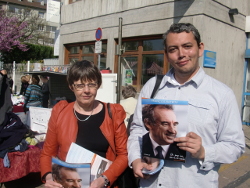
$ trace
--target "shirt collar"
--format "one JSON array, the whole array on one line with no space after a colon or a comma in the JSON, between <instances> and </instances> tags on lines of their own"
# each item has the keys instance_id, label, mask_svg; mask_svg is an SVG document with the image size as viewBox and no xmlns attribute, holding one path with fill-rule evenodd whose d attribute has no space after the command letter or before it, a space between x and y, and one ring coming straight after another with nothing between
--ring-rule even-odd
<instances>
[{"instance_id":1,"label":"shirt collar","mask_svg":"<svg viewBox=\"0 0 250 188\"><path fill-rule=\"evenodd\" d=\"M150 133L149 135L152 145L154 152L155 155L157 155L156 151L156 147L159 146L161 146L163 149L163 155L165 156L167 152L170 145L160 145L157 143L152 139Z\"/></svg>"},{"instance_id":2,"label":"shirt collar","mask_svg":"<svg viewBox=\"0 0 250 188\"><path fill-rule=\"evenodd\" d=\"M196 87L198 88L202 82L203 78L204 80L205 73L203 69L201 68L199 68L198 72L188 81L182 85L186 85L191 83L195 83ZM166 75L167 79L166 82L171 83L169 84L180 86L180 85L176 80L174 77L174 69L172 68Z\"/></svg>"}]
</instances>

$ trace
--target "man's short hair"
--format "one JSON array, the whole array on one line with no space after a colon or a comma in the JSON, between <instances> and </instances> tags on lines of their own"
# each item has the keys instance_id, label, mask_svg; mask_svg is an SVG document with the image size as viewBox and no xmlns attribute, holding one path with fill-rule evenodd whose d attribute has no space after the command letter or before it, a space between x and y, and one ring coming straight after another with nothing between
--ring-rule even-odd
<instances>
[{"instance_id":1,"label":"man's short hair","mask_svg":"<svg viewBox=\"0 0 250 188\"><path fill-rule=\"evenodd\" d=\"M52 177L56 180L57 180L61 181L62 179L61 173L61 169L64 168L65 170L77 172L76 168L70 168L62 166L57 164L53 164L52 167Z\"/></svg>"},{"instance_id":2,"label":"man's short hair","mask_svg":"<svg viewBox=\"0 0 250 188\"><path fill-rule=\"evenodd\" d=\"M165 50L165 52L167 48L166 39L168 34L171 33L180 33L184 32L188 33L192 32L196 41L198 46L200 46L201 40L199 32L192 24L188 23L175 23L171 25L168 31L166 31L163 35L164 44Z\"/></svg>"},{"instance_id":3,"label":"man's short hair","mask_svg":"<svg viewBox=\"0 0 250 188\"><path fill-rule=\"evenodd\" d=\"M149 104L145 105L142 109L142 119L145 126L145 120L150 126L154 126L155 124L154 110L157 106L158 107L161 109L166 109L174 111L173 110L173 105L165 104ZM147 126L144 127L148 130Z\"/></svg>"}]
</instances>

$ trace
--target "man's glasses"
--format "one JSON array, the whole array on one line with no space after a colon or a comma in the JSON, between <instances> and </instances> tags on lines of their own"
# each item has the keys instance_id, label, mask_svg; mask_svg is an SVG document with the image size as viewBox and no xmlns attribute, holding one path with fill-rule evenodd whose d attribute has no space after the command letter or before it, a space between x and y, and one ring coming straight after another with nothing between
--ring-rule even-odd
<instances>
[{"instance_id":1,"label":"man's glasses","mask_svg":"<svg viewBox=\"0 0 250 188\"><path fill-rule=\"evenodd\" d=\"M84 86L88 86L89 89L96 89L97 88L97 84L95 83L89 83L87 84L73 84L76 90L82 90L82 89L86 87Z\"/></svg>"}]
</instances>

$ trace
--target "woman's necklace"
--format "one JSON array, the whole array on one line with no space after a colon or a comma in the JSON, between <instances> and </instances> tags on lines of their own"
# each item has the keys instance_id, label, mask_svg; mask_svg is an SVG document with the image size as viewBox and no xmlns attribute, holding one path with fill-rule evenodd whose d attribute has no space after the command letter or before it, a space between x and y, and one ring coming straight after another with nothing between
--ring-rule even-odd
<instances>
[{"instance_id":1,"label":"woman's necklace","mask_svg":"<svg viewBox=\"0 0 250 188\"><path fill-rule=\"evenodd\" d=\"M94 108L94 104L93 103L93 107L90 115L86 118L82 120L79 118L78 117L76 113L74 107L73 110L74 114L79 121L86 121L92 116Z\"/></svg>"}]
</instances>

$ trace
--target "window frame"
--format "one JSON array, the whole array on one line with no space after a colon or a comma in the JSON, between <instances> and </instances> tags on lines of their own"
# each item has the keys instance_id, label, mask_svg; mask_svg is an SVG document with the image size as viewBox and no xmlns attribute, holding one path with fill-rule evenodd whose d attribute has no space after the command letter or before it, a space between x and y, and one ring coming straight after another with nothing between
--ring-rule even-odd
<instances>
[{"instance_id":1,"label":"window frame","mask_svg":"<svg viewBox=\"0 0 250 188\"><path fill-rule=\"evenodd\" d=\"M93 61L95 65L98 65L98 53L82 53L83 47L83 46L90 45L95 45L95 41L91 41L93 42L76 43L72 44L66 44L64 45L65 49L65 58L64 60L65 64L68 64L72 63L70 61L71 58L78 59L80 62L82 59L82 57L93 57ZM75 54L70 54L70 48L72 47L79 47L79 52ZM101 56L107 56L107 52L103 52L102 54L101 52ZM102 40L102 44L106 44L107 46L107 40Z\"/></svg>"}]
</instances>

